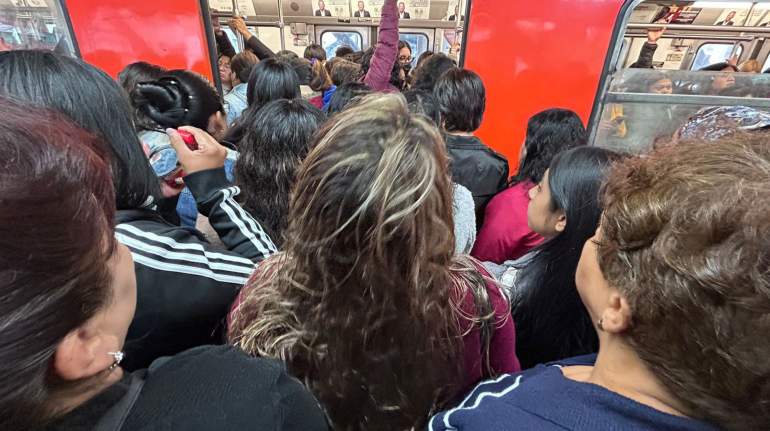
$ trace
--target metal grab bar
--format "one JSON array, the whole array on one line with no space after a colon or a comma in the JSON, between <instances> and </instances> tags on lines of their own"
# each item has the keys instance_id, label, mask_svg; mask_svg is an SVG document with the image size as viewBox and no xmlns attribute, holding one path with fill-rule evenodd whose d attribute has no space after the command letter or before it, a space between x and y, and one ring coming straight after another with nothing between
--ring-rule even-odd
<instances>
[{"instance_id":1,"label":"metal grab bar","mask_svg":"<svg viewBox=\"0 0 770 431\"><path fill-rule=\"evenodd\" d=\"M656 104L679 105L716 106L744 106L765 109L770 109L770 99L760 98L748 98L721 96L699 95L669 94L671 95L640 93L626 93L611 92L607 94L606 103L651 103Z\"/></svg>"},{"instance_id":2,"label":"metal grab bar","mask_svg":"<svg viewBox=\"0 0 770 431\"><path fill-rule=\"evenodd\" d=\"M666 27L667 31L674 30L707 31L727 33L737 33L746 32L755 33L770 34L770 27L757 27L735 26L713 26L701 25L679 24L658 24L652 23L648 24L642 23L628 23L626 26L627 29L645 29Z\"/></svg>"},{"instance_id":3,"label":"metal grab bar","mask_svg":"<svg viewBox=\"0 0 770 431\"><path fill-rule=\"evenodd\" d=\"M663 39L677 39L700 40L718 40L741 41L750 42L756 38L752 36L713 36L701 34L688 35L684 34L665 34L660 37ZM646 33L626 33L626 37L646 37Z\"/></svg>"}]
</instances>

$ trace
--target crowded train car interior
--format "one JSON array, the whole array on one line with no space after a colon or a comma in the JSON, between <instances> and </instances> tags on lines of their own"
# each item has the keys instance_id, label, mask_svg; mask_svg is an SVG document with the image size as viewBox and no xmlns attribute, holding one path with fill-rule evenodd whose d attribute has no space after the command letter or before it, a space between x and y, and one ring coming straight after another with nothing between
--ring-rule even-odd
<instances>
[{"instance_id":1,"label":"crowded train car interior","mask_svg":"<svg viewBox=\"0 0 770 431\"><path fill-rule=\"evenodd\" d=\"M770 431L770 35L770 1L549 0L0 0L0 431L242 431L410 431L565 430Z\"/></svg>"}]
</instances>

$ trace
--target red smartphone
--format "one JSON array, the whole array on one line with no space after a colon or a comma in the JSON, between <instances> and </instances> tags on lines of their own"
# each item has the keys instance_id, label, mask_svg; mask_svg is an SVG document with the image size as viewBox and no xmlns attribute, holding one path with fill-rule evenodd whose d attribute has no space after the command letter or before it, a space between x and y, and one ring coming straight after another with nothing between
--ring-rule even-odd
<instances>
[{"instance_id":1,"label":"red smartphone","mask_svg":"<svg viewBox=\"0 0 770 431\"><path fill-rule=\"evenodd\" d=\"M182 138L186 145L193 151L198 150L198 145L194 137L191 133L181 130L177 130L177 132Z\"/></svg>"}]
</instances>

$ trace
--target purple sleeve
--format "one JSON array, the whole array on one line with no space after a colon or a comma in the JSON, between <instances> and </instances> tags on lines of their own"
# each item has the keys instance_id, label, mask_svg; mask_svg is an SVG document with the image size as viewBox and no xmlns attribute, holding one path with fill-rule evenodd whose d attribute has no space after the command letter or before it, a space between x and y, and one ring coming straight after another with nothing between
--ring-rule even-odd
<instances>
[{"instance_id":1,"label":"purple sleeve","mask_svg":"<svg viewBox=\"0 0 770 431\"><path fill-rule=\"evenodd\" d=\"M371 61L369 70L364 78L364 83L368 85L378 92L392 92L397 90L389 83L392 69L398 54L397 50L399 37L399 23L397 11L397 0L385 0L382 9L382 13L376 49Z\"/></svg>"}]
</instances>

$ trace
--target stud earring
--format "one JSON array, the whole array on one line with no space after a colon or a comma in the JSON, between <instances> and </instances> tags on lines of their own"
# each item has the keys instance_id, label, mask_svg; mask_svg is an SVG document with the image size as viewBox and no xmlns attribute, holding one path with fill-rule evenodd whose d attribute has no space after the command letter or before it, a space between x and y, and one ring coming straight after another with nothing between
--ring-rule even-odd
<instances>
[{"instance_id":1,"label":"stud earring","mask_svg":"<svg viewBox=\"0 0 770 431\"><path fill-rule=\"evenodd\" d=\"M108 369L108 371L111 371L118 367L124 358L125 354L121 351L117 351L119 352L109 352L109 356L110 355L114 356L114 362Z\"/></svg>"},{"instance_id":2,"label":"stud earring","mask_svg":"<svg viewBox=\"0 0 770 431\"><path fill-rule=\"evenodd\" d=\"M598 322L597 323L598 329L603 332L604 331L603 326L603 318L600 318Z\"/></svg>"}]
</instances>

